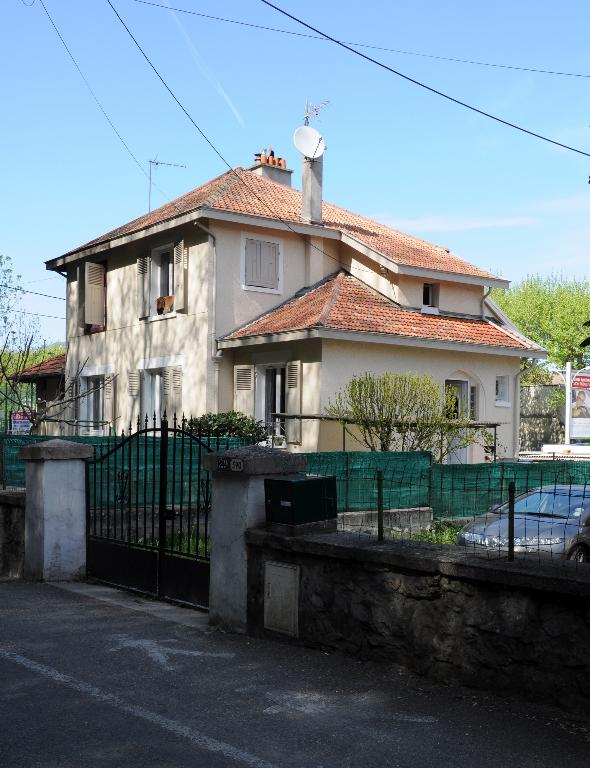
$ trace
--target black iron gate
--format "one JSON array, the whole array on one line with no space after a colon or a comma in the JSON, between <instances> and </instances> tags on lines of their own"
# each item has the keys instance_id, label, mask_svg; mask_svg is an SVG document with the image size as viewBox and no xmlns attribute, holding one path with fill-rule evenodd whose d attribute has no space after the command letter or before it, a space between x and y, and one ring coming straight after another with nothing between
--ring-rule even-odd
<instances>
[{"instance_id":1,"label":"black iron gate","mask_svg":"<svg viewBox=\"0 0 590 768\"><path fill-rule=\"evenodd\" d=\"M87 559L89 577L156 596L204 607L208 606L210 478L201 459L210 450L219 448L219 442L188 431L185 419L178 423L175 418L170 427L165 414L158 427L155 418L138 425L135 433L112 438L88 464L87 477L88 518Z\"/></svg>"}]
</instances>

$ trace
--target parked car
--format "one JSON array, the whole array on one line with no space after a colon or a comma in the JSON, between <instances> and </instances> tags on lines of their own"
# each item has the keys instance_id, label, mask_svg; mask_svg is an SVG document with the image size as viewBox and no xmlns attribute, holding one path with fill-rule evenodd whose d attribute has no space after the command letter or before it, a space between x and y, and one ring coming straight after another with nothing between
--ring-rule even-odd
<instances>
[{"instance_id":1,"label":"parked car","mask_svg":"<svg viewBox=\"0 0 590 768\"><path fill-rule=\"evenodd\" d=\"M536 488L517 497L515 501L514 534L514 552L520 554L535 554L584 563L590 563L590 487L583 485L553 485ZM457 536L457 543L478 550L497 551L503 553L508 551L508 502L493 508L488 514L476 518L460 530Z\"/></svg>"}]
</instances>

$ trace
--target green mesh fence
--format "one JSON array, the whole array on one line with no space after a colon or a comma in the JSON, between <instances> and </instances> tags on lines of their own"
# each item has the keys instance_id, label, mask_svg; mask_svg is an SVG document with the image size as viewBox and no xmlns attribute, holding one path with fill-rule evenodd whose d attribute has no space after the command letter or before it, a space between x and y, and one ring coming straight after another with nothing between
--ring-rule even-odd
<instances>
[{"instance_id":1,"label":"green mesh fence","mask_svg":"<svg viewBox=\"0 0 590 768\"><path fill-rule=\"evenodd\" d=\"M25 472L24 463L20 457L20 449L27 445L46 441L56 438L49 436L25 435L16 436L10 435L0 435L0 476L3 488L20 488L25 486ZM141 474L152 479L153 467L159 467L159 438L150 437L146 440L147 452L144 452L142 436L142 448L139 460ZM108 451L121 441L122 437L74 436L67 436L66 440L95 446L97 456ZM224 450L237 448L251 443L238 437L202 437L203 442L210 444L211 450ZM173 441L171 437L170 442L170 468L172 467ZM109 465L114 468L115 455L109 458ZM120 451L117 460L121 461ZM180 452L178 452L178 461L180 462Z\"/></svg>"},{"instance_id":2,"label":"green mesh fence","mask_svg":"<svg viewBox=\"0 0 590 768\"><path fill-rule=\"evenodd\" d=\"M376 472L382 470L384 482L384 505L386 509L411 508L429 505L431 455L427 452L324 452L326 453L305 454L307 459L306 472L311 475L332 475L336 477L338 498L338 511L369 511L377 509L377 495Z\"/></svg>"}]
</instances>

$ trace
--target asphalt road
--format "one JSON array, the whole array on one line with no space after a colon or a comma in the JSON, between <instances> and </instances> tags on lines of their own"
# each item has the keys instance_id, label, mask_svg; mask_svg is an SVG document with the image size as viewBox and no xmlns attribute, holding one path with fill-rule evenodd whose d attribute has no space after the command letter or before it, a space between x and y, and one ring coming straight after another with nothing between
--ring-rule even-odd
<instances>
[{"instance_id":1,"label":"asphalt road","mask_svg":"<svg viewBox=\"0 0 590 768\"><path fill-rule=\"evenodd\" d=\"M392 665L375 664L283 644L208 631L205 615L146 601L100 587L82 586L73 592L46 585L0 583L0 768L162 768L202 766L333 768L385 766L409 768L563 768L590 765L590 731L585 722L550 709L507 701L473 691L434 684Z\"/></svg>"}]
</instances>

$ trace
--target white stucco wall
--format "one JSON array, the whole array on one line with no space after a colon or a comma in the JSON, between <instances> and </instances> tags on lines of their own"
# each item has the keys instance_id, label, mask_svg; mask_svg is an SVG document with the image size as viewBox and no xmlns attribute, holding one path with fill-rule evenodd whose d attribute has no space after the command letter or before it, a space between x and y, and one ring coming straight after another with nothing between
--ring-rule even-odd
<instances>
[{"instance_id":1,"label":"white stucco wall","mask_svg":"<svg viewBox=\"0 0 590 768\"><path fill-rule=\"evenodd\" d=\"M397 346L391 345L369 344L324 340L322 344L322 362L320 399L320 409L324 410L332 396L349 381L352 376L368 371L379 374L389 371L396 372L410 371L422 374L430 374L443 386L446 379L462 379L478 386L479 402L478 420L501 423L498 430L499 456L513 456L515 406L513 394L515 377L519 369L519 359L515 357ZM497 406L495 402L495 388L496 376L509 375L511 384L511 407ZM327 431L334 434L332 438L322 437L323 450L338 450L341 443L341 436L331 427ZM483 451L474 445L468 458L472 461L483 461Z\"/></svg>"}]
</instances>

